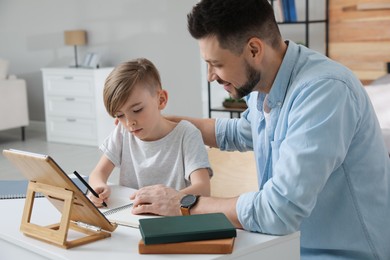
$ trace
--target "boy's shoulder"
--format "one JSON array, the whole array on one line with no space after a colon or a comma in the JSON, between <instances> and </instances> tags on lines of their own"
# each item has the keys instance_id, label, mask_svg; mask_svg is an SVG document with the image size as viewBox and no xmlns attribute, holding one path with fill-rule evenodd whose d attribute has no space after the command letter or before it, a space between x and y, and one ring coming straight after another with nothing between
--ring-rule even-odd
<instances>
[{"instance_id":1,"label":"boy's shoulder","mask_svg":"<svg viewBox=\"0 0 390 260\"><path fill-rule=\"evenodd\" d=\"M186 136L195 135L199 135L201 134L199 129L193 124L190 122L186 120L181 120L176 126L173 130L177 133L181 133L181 135Z\"/></svg>"},{"instance_id":2,"label":"boy's shoulder","mask_svg":"<svg viewBox=\"0 0 390 260\"><path fill-rule=\"evenodd\" d=\"M186 120L181 120L178 124L177 126L179 126L185 129L196 131L197 130L199 131L192 123Z\"/></svg>"}]
</instances>

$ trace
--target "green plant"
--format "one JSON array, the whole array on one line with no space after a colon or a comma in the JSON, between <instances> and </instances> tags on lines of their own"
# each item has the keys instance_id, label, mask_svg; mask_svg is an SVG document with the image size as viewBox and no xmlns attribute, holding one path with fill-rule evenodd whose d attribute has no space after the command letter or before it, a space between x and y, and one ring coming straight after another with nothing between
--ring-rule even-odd
<instances>
[{"instance_id":1,"label":"green plant","mask_svg":"<svg viewBox=\"0 0 390 260\"><path fill-rule=\"evenodd\" d=\"M227 99L226 97L224 101L227 102L236 103L234 102L241 103L245 103L245 100L241 98L242 99L235 99L231 97L228 97Z\"/></svg>"},{"instance_id":2,"label":"green plant","mask_svg":"<svg viewBox=\"0 0 390 260\"><path fill-rule=\"evenodd\" d=\"M225 98L222 104L224 108L235 108L246 109L247 107L247 105L244 99L235 99L231 97L227 98Z\"/></svg>"}]
</instances>

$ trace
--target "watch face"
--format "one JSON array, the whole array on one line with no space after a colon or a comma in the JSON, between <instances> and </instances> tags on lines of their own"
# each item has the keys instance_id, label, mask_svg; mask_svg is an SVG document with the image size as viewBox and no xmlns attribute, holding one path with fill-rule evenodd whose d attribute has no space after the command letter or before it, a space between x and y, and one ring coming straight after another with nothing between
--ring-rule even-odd
<instances>
[{"instance_id":1,"label":"watch face","mask_svg":"<svg viewBox=\"0 0 390 260\"><path fill-rule=\"evenodd\" d=\"M181 200L181 206L184 207L189 207L195 203L197 198L196 197L195 195L185 195Z\"/></svg>"}]
</instances>

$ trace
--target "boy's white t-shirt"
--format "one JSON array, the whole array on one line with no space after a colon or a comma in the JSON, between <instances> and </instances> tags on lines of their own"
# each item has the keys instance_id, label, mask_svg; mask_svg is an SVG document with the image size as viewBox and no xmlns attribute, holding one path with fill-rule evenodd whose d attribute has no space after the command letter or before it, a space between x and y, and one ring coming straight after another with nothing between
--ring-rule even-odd
<instances>
[{"instance_id":1,"label":"boy's white t-shirt","mask_svg":"<svg viewBox=\"0 0 390 260\"><path fill-rule=\"evenodd\" d=\"M212 171L209 164L208 155L202 139L200 131L188 121L182 120L176 126L170 133L161 139L154 141L146 142L135 137L130 133L119 123L100 147L105 155L115 166L120 168L120 173L119 184L136 189L147 186L157 184L162 184L178 190L182 189L190 185L190 174L194 171L201 168L208 168L210 177L212 176Z\"/></svg>"}]
</instances>

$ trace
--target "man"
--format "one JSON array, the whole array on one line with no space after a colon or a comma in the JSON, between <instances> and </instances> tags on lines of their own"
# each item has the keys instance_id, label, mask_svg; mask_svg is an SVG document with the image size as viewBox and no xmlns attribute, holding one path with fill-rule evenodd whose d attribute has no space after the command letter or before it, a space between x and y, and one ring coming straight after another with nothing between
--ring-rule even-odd
<instances>
[{"instance_id":1,"label":"man","mask_svg":"<svg viewBox=\"0 0 390 260\"><path fill-rule=\"evenodd\" d=\"M188 16L188 27L191 34L199 43L201 54L208 65L208 81L218 81L233 98L245 97L249 106L240 119L199 119L187 118L200 129L205 143L223 150L254 150L259 182L259 191L242 194L238 197L226 199L207 197L196 198L162 186L152 186L141 189L133 196L136 206L133 210L135 214L148 212L163 215L181 215L180 208L184 208L192 214L215 212L224 212L236 227L256 232L279 235L301 230L301 259L390 259L390 163L379 125L368 97L359 80L346 68L322 55L290 41L282 40L272 9L267 0L203 0L196 5Z\"/></svg>"}]
</instances>

